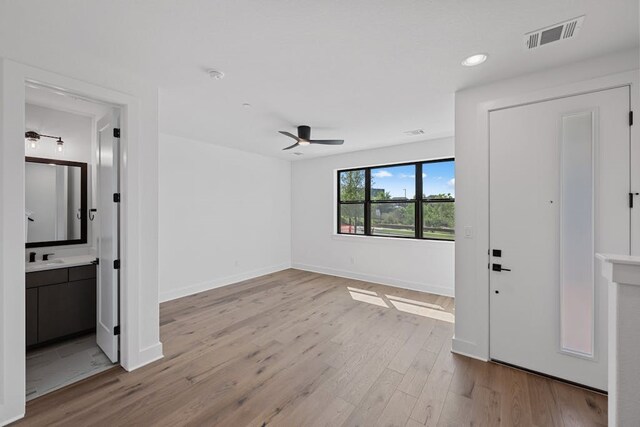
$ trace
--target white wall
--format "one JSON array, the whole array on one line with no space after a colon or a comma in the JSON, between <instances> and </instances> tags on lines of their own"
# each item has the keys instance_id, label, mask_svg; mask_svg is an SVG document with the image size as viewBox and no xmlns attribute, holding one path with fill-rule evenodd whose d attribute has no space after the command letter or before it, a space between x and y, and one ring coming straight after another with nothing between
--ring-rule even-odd
<instances>
[{"instance_id":1,"label":"white wall","mask_svg":"<svg viewBox=\"0 0 640 427\"><path fill-rule=\"evenodd\" d=\"M160 187L159 200L160 222L159 258L160 272L160 300L165 301L290 267L291 162L183 138L160 134Z\"/></svg>"},{"instance_id":2,"label":"white wall","mask_svg":"<svg viewBox=\"0 0 640 427\"><path fill-rule=\"evenodd\" d=\"M472 238L459 238L456 242L455 254L456 276L456 320L453 350L483 359L489 359L489 319L488 258L487 252L489 244L488 225L488 142L486 124L487 118L481 114L488 104L493 101L513 98L546 90L541 99L560 93L577 93L597 87L609 87L616 84L615 80L581 84L592 79L626 71L638 69L638 50L630 50L556 69L456 92L456 228L456 232L459 237L465 227L472 227L473 233ZM640 165L640 157L631 162ZM637 126L631 129L633 135Z\"/></svg>"},{"instance_id":3,"label":"white wall","mask_svg":"<svg viewBox=\"0 0 640 427\"><path fill-rule=\"evenodd\" d=\"M26 156L57 159L87 163L91 163L92 159L91 147L92 141L92 118L86 115L81 115L33 104L27 103L25 107L25 128L43 134L62 137L64 144L64 153L58 154L55 150L56 140L49 138L41 138L38 149L26 148Z\"/></svg>"},{"instance_id":4,"label":"white wall","mask_svg":"<svg viewBox=\"0 0 640 427\"><path fill-rule=\"evenodd\" d=\"M294 162L292 168L292 265L296 268L359 279L444 295L453 295L454 277L454 242L424 241L388 238L335 235L336 205L336 169L451 157L455 154L453 137L415 143Z\"/></svg>"}]
</instances>

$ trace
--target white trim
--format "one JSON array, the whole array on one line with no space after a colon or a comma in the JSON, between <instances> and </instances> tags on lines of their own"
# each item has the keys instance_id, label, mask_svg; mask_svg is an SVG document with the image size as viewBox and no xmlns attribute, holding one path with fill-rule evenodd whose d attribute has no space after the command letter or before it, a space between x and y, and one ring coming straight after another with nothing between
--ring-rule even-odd
<instances>
[{"instance_id":1,"label":"white trim","mask_svg":"<svg viewBox=\"0 0 640 427\"><path fill-rule=\"evenodd\" d=\"M6 426L11 424L12 423L21 419L24 418L25 414L25 412L22 412L20 415L16 416L15 417L4 421L0 421L0 427Z\"/></svg>"},{"instance_id":2,"label":"white trim","mask_svg":"<svg viewBox=\"0 0 640 427\"><path fill-rule=\"evenodd\" d=\"M450 288L442 286L402 280L388 277L359 273L327 267L297 263L293 263L291 268L307 271L351 279L364 281L393 287L422 292L450 297L454 297L454 290Z\"/></svg>"},{"instance_id":3,"label":"white trim","mask_svg":"<svg viewBox=\"0 0 640 427\"><path fill-rule=\"evenodd\" d=\"M291 268L290 263L283 263L246 272L234 275L227 276L210 281L202 282L173 290L161 293L159 297L160 302L162 303L202 292L234 284L240 282Z\"/></svg>"},{"instance_id":4,"label":"white trim","mask_svg":"<svg viewBox=\"0 0 640 427\"><path fill-rule=\"evenodd\" d=\"M467 341L456 339L454 336L452 339L452 345L451 352L467 357L486 362L490 361L488 359L477 355L477 346L474 344Z\"/></svg>"},{"instance_id":5,"label":"white trim","mask_svg":"<svg viewBox=\"0 0 640 427\"><path fill-rule=\"evenodd\" d=\"M132 366L128 366L124 369L130 372L137 369L163 358L163 351L162 343L159 342L149 347L140 350L138 359L139 361L137 365Z\"/></svg>"}]
</instances>

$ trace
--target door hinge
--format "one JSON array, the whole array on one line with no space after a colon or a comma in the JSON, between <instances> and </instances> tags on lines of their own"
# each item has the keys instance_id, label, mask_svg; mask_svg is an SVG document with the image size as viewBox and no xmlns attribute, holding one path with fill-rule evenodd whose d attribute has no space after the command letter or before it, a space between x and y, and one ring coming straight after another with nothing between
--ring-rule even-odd
<instances>
[{"instance_id":1,"label":"door hinge","mask_svg":"<svg viewBox=\"0 0 640 427\"><path fill-rule=\"evenodd\" d=\"M636 193L630 192L629 195L629 208L633 208L634 206L634 196L636 196L640 195L640 193Z\"/></svg>"},{"instance_id":2,"label":"door hinge","mask_svg":"<svg viewBox=\"0 0 640 427\"><path fill-rule=\"evenodd\" d=\"M120 335L120 326L118 325L119 326L115 326L113 330L113 334L117 336L118 335Z\"/></svg>"},{"instance_id":3,"label":"door hinge","mask_svg":"<svg viewBox=\"0 0 640 427\"><path fill-rule=\"evenodd\" d=\"M113 134L114 138L120 138L121 133L120 128L114 128L113 130Z\"/></svg>"},{"instance_id":4,"label":"door hinge","mask_svg":"<svg viewBox=\"0 0 640 427\"><path fill-rule=\"evenodd\" d=\"M120 203L121 199L121 194L119 193L114 193L113 196L113 202L116 203Z\"/></svg>"},{"instance_id":5,"label":"door hinge","mask_svg":"<svg viewBox=\"0 0 640 427\"><path fill-rule=\"evenodd\" d=\"M116 269L120 269L120 260L114 260L113 263L113 268Z\"/></svg>"},{"instance_id":6,"label":"door hinge","mask_svg":"<svg viewBox=\"0 0 640 427\"><path fill-rule=\"evenodd\" d=\"M630 111L629 114L629 126L632 126L633 124L633 111Z\"/></svg>"}]
</instances>

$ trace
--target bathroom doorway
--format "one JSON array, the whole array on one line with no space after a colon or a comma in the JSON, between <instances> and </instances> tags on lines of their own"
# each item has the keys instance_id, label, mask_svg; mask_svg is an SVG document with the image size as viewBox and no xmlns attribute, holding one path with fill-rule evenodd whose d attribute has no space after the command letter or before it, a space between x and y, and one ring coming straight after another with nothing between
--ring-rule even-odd
<instances>
[{"instance_id":1,"label":"bathroom doorway","mask_svg":"<svg viewBox=\"0 0 640 427\"><path fill-rule=\"evenodd\" d=\"M120 278L119 211L120 203L119 160L120 111L118 107L27 81L25 92L25 230L26 294L26 399L31 400L116 366L119 362L119 284Z\"/></svg>"}]
</instances>

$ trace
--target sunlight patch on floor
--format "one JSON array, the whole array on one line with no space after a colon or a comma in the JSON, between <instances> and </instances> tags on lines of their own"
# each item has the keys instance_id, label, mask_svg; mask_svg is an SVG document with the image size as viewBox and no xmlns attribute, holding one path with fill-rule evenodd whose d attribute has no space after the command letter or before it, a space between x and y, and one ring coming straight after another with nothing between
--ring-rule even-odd
<instances>
[{"instance_id":1,"label":"sunlight patch on floor","mask_svg":"<svg viewBox=\"0 0 640 427\"><path fill-rule=\"evenodd\" d=\"M454 323L455 317L452 313L445 311L444 307L439 305L411 299L390 295L379 296L377 292L351 287L346 287L352 299L363 302L387 308L393 308L403 312L430 318L450 323Z\"/></svg>"},{"instance_id":2,"label":"sunlight patch on floor","mask_svg":"<svg viewBox=\"0 0 640 427\"><path fill-rule=\"evenodd\" d=\"M349 291L353 291L370 295L376 296L378 295L377 292L367 290L348 286L347 288Z\"/></svg>"},{"instance_id":3,"label":"sunlight patch on floor","mask_svg":"<svg viewBox=\"0 0 640 427\"><path fill-rule=\"evenodd\" d=\"M418 315L435 319L451 323L454 323L454 315L450 313L412 304L398 301L393 301L392 299L391 303L394 307L400 311Z\"/></svg>"},{"instance_id":4,"label":"sunlight patch on floor","mask_svg":"<svg viewBox=\"0 0 640 427\"><path fill-rule=\"evenodd\" d=\"M443 307L439 305L420 301L410 299L391 295L385 295L387 299L395 301L403 302L411 304L430 308L441 311L445 311L444 307Z\"/></svg>"},{"instance_id":5,"label":"sunlight patch on floor","mask_svg":"<svg viewBox=\"0 0 640 427\"><path fill-rule=\"evenodd\" d=\"M381 297L364 294L357 292L349 291L351 297L355 300L387 308L390 308L384 301Z\"/></svg>"}]
</instances>

